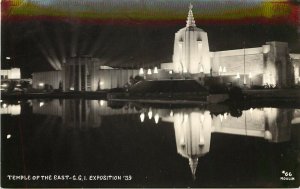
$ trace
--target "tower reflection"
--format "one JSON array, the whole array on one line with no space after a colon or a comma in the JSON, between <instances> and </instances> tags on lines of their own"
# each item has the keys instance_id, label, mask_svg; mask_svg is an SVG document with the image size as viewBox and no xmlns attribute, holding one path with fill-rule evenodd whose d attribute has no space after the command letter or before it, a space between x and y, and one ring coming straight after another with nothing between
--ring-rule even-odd
<instances>
[{"instance_id":1,"label":"tower reflection","mask_svg":"<svg viewBox=\"0 0 300 189\"><path fill-rule=\"evenodd\" d=\"M234 117L227 113L217 115L213 115L210 111L204 110L188 110L175 112L172 117L166 117L162 120L174 123L177 151L180 155L189 160L189 163L193 177L195 178L196 171L198 163L198 158L203 156L209 152L210 148L211 135L214 133L218 133L240 135L247 137L259 137L271 142L277 143L289 141L291 136L291 123L293 111L289 109L265 108L253 109L243 111L241 117Z\"/></svg>"},{"instance_id":2,"label":"tower reflection","mask_svg":"<svg viewBox=\"0 0 300 189\"><path fill-rule=\"evenodd\" d=\"M103 100L94 100L75 99L71 100L32 101L33 114L44 114L50 116L58 116L62 118L62 122L64 126L80 128L93 127L100 127L103 117L108 116L132 114L136 114L136 119L132 120L132 124L144 124L150 121L154 125L158 124L161 125L165 122L173 123L175 134L177 151L180 155L188 160L193 178L196 178L196 174L199 158L210 152L210 143L213 138L214 133L237 135L248 137L258 137L269 142L276 143L289 141L291 137L291 127L292 123L298 123L299 110L290 109L268 108L259 108L240 111L239 118L227 112L220 114L220 111L194 108L179 108L175 109L146 107L141 105L125 104L112 104ZM40 107L41 101L43 105Z\"/></svg>"},{"instance_id":3,"label":"tower reflection","mask_svg":"<svg viewBox=\"0 0 300 189\"><path fill-rule=\"evenodd\" d=\"M180 155L184 157L189 159L189 164L192 172L193 178L195 175L198 163L198 158L204 155L209 152L211 135L211 126L212 120L209 111L204 111L202 112L189 112L182 113L184 112L175 113L173 117L174 121L174 125L176 141L177 151Z\"/></svg>"}]
</instances>

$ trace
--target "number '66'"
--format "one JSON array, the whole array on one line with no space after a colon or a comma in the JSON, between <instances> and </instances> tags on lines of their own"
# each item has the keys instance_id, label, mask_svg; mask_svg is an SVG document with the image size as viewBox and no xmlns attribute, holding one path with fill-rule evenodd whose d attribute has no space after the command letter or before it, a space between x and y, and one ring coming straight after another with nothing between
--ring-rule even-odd
<instances>
[{"instance_id":1,"label":"number '66'","mask_svg":"<svg viewBox=\"0 0 300 189\"><path fill-rule=\"evenodd\" d=\"M290 172L285 172L285 174L284 172L285 176L292 176L292 173Z\"/></svg>"}]
</instances>

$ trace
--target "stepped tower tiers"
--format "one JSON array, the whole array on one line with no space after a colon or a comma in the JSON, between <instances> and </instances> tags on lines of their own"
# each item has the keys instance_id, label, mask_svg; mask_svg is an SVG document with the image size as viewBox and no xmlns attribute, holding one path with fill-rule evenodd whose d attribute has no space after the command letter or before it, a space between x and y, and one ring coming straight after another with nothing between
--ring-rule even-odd
<instances>
[{"instance_id":1,"label":"stepped tower tiers","mask_svg":"<svg viewBox=\"0 0 300 189\"><path fill-rule=\"evenodd\" d=\"M189 73L193 74L202 73L209 74L211 69L210 60L209 47L207 34L203 29L197 28L194 19L192 9L193 7L190 3L188 15L186 23L186 27L179 30L175 35L174 45L173 64L173 71L180 73Z\"/></svg>"}]
</instances>

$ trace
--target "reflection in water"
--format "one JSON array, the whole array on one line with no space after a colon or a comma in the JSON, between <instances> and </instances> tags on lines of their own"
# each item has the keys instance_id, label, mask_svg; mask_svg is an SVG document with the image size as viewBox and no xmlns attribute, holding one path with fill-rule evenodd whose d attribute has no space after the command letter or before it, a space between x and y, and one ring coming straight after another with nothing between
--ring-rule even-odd
<instances>
[{"instance_id":1,"label":"reflection in water","mask_svg":"<svg viewBox=\"0 0 300 189\"><path fill-rule=\"evenodd\" d=\"M108 106L108 102L103 100L91 100L75 99L73 100L54 100L47 102L32 101L32 105L33 109L33 113L38 114L42 114L62 117L63 125L73 127L96 127L100 126L101 122L101 118L104 116L127 114L140 113L136 110L134 108L130 108L126 106L119 108L115 109ZM39 106L42 102L44 106Z\"/></svg>"},{"instance_id":2,"label":"reflection in water","mask_svg":"<svg viewBox=\"0 0 300 189\"><path fill-rule=\"evenodd\" d=\"M175 132L177 149L178 153L184 157L189 159L189 162L193 176L195 177L196 168L198 163L198 158L209 152L211 136L212 133L219 133L241 135L245 136L260 137L272 142L282 142L289 141L291 136L291 127L292 111L288 110L273 108L262 108L260 109L252 109L242 112L242 116L237 118L227 114L220 114L217 116L213 115L208 111L194 110L174 113L174 116L166 118L163 120L174 122L174 126Z\"/></svg>"},{"instance_id":3,"label":"reflection in water","mask_svg":"<svg viewBox=\"0 0 300 189\"><path fill-rule=\"evenodd\" d=\"M33 113L38 114L43 114L51 116L58 116L62 118L63 125L70 127L84 128L89 127L99 127L104 116L128 114L136 114L139 118L140 122L145 122L146 116L150 121L153 117L156 124L160 121L173 123L175 132L177 152L183 157L188 159L192 174L194 179L198 163L198 158L203 156L208 153L210 149L211 135L214 133L218 133L239 135L247 137L259 137L271 142L277 143L282 142L289 141L291 136L291 123L299 123L300 111L289 109L267 108L250 109L240 112L241 117L235 117L227 113L215 115L212 110L196 109L191 108L187 109L166 109L146 107L138 108L130 104L124 105L117 105L117 108L109 107L115 105L103 100L90 100L76 99L74 100L61 100L43 101L33 100L32 105ZM7 108L12 106L6 104ZM1 113L4 111L1 108Z\"/></svg>"},{"instance_id":4,"label":"reflection in water","mask_svg":"<svg viewBox=\"0 0 300 189\"><path fill-rule=\"evenodd\" d=\"M176 138L177 152L184 157L189 159L189 164L193 175L195 178L195 174L197 167L198 161L198 157L202 156L209 152L211 134L211 124L212 122L210 114L207 110L202 112L196 112L182 113L184 112L175 113L173 118L174 124L175 134Z\"/></svg>"},{"instance_id":5,"label":"reflection in water","mask_svg":"<svg viewBox=\"0 0 300 189\"><path fill-rule=\"evenodd\" d=\"M16 115L20 115L21 111L21 105L19 104L8 104L4 102L2 103L1 104L1 110L0 114L7 114Z\"/></svg>"}]
</instances>

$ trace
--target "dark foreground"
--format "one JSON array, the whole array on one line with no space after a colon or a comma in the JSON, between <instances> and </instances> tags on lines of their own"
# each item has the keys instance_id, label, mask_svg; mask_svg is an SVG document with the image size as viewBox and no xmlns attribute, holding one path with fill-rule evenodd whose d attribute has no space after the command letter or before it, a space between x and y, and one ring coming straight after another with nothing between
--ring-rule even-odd
<instances>
[{"instance_id":1,"label":"dark foreground","mask_svg":"<svg viewBox=\"0 0 300 189\"><path fill-rule=\"evenodd\" d=\"M297 188L300 183L299 171L300 165L300 140L299 107L291 107L287 105L277 108L266 107L241 109L233 106L223 105L204 107L195 106L191 107L141 104L111 104L104 100L77 99L45 99L25 101L2 101L1 105L3 109L1 119L2 131L1 138L2 160L1 179L2 187L132 187L290 187ZM197 159L194 175L189 162L189 158Z\"/></svg>"}]
</instances>

